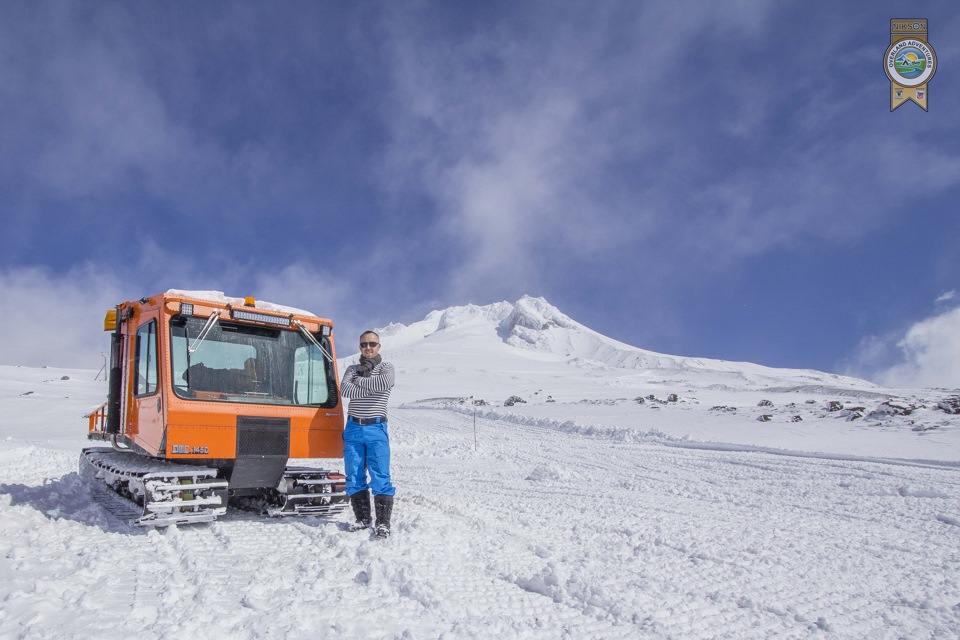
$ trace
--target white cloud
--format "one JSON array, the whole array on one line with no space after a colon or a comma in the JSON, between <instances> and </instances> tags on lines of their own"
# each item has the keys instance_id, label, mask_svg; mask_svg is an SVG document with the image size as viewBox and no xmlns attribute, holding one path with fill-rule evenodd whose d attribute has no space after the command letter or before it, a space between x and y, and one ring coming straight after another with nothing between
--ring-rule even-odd
<instances>
[{"instance_id":1,"label":"white cloud","mask_svg":"<svg viewBox=\"0 0 960 640\"><path fill-rule=\"evenodd\" d=\"M102 353L109 351L109 342L103 328L104 313L125 298L115 277L99 271L91 265L83 265L60 277L44 269L33 267L17 268L0 271L0 298L3 302L3 312L0 316L0 363L9 365L46 366L98 369L103 365Z\"/></svg>"},{"instance_id":2,"label":"white cloud","mask_svg":"<svg viewBox=\"0 0 960 640\"><path fill-rule=\"evenodd\" d=\"M952 301L956 299L957 292L955 290L951 290L943 293L939 295L935 301L936 304L939 305L952 303Z\"/></svg>"},{"instance_id":3,"label":"white cloud","mask_svg":"<svg viewBox=\"0 0 960 640\"><path fill-rule=\"evenodd\" d=\"M103 364L102 354L109 351L108 334L102 330L105 312L122 302L174 288L190 290L218 290L235 297L253 295L259 299L304 309L334 321L340 357L356 351L355 341L361 330L372 327L375 304L365 305L347 282L331 273L303 263L291 264L278 271L253 272L248 268L236 265L222 269L223 277L212 273L197 274L181 260L149 243L141 247L141 263L131 265L124 283L88 263L61 275L36 266L0 270L0 296L4 311L0 316L0 364L11 365L99 369ZM150 266L156 264L177 266L168 273Z\"/></svg>"},{"instance_id":4,"label":"white cloud","mask_svg":"<svg viewBox=\"0 0 960 640\"><path fill-rule=\"evenodd\" d=\"M394 134L394 145L386 160L385 179L400 190L416 183L436 204L442 221L436 231L456 250L457 262L449 271L448 286L454 297L494 297L500 295L503 281L521 282L534 289L545 272L543 256L562 255L567 260L588 256L623 241L624 217L633 223L638 206L607 185L606 165L620 153L632 154L649 144L647 129L630 124L643 114L620 107L621 92L630 94L647 72L636 66L638 51L627 51L611 62L604 51L610 22L616 18L601 11L574 17L566 11L558 29L524 31L522 38L510 29L478 32L456 42L434 42L421 23L404 15L391 41L395 99L385 107L385 117ZM648 46L646 59L665 54L660 46Z\"/></svg>"},{"instance_id":5,"label":"white cloud","mask_svg":"<svg viewBox=\"0 0 960 640\"><path fill-rule=\"evenodd\" d=\"M4 106L8 122L16 123L4 129L7 171L41 187L50 196L78 197L144 184L154 192L163 196L198 172L207 155L189 130L180 125L165 103L161 88L150 83L141 63L143 43L130 16L124 9L97 8L82 18L68 6L57 9L38 3L32 10L0 22L0 36L7 50L0 49L0 101Z\"/></svg>"},{"instance_id":6,"label":"white cloud","mask_svg":"<svg viewBox=\"0 0 960 640\"><path fill-rule=\"evenodd\" d=\"M507 25L496 30L457 31L457 40L444 40L431 26L430 16L415 11L398 11L387 28L393 86L383 105L385 123L392 135L381 176L394 189L417 188L436 204L439 236L454 248L455 262L448 270L447 287L457 297L495 298L504 294L502 282L518 282L530 290L564 280L593 256L629 253L637 270L646 273L667 265L698 278L707 264L713 271L780 247L824 241L837 244L871 233L898 211L884 179L903 140L862 133L871 127L833 129L860 104L852 96L830 118L805 120L795 113L823 114L821 105L805 110L768 89L781 67L762 65L741 92L729 93L729 87L743 85L741 76L722 84L686 60L718 33L729 34L730 55L764 38L764 25L777 17L767 4L747 1L717 9L695 6L608 8L581 14L576 8L552 9L548 27ZM929 154L927 166L941 167L933 184L940 188L956 179L956 159ZM820 94L799 79L790 86L802 102ZM776 129L788 118L797 118L804 131L785 136ZM777 54L788 67L798 61L787 50ZM695 256L695 261L675 261L676 250ZM712 96L713 107L692 108ZM714 120L721 123L719 132L706 125Z\"/></svg>"},{"instance_id":7,"label":"white cloud","mask_svg":"<svg viewBox=\"0 0 960 640\"><path fill-rule=\"evenodd\" d=\"M897 387L935 387L960 388L960 306L918 322L911 327L897 344L902 354L902 361L876 375L875 379L885 385Z\"/></svg>"},{"instance_id":8,"label":"white cloud","mask_svg":"<svg viewBox=\"0 0 960 640\"><path fill-rule=\"evenodd\" d=\"M320 317L333 319L335 342L338 357L343 357L357 350L356 341L361 331L367 328L369 308L365 306L352 288L352 284L334 273L305 263L293 263L276 272L260 272L250 278L251 290L256 296L265 300L306 310Z\"/></svg>"}]
</instances>

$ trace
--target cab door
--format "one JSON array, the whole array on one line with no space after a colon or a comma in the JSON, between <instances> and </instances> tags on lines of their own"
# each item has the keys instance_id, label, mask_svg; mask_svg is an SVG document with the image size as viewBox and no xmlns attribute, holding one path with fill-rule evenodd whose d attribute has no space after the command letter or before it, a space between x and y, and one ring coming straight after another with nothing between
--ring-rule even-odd
<instances>
[{"instance_id":1,"label":"cab door","mask_svg":"<svg viewBox=\"0 0 960 640\"><path fill-rule=\"evenodd\" d=\"M163 405L160 380L161 371L159 345L160 347L158 314L142 315L133 340L130 423L128 430L137 444L147 450L149 454L162 456L164 434Z\"/></svg>"}]
</instances>

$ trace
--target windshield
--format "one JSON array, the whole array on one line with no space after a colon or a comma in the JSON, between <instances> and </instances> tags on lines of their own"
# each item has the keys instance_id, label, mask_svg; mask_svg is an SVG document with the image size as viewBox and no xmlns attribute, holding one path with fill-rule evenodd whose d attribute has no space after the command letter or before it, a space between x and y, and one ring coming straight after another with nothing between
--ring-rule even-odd
<instances>
[{"instance_id":1,"label":"windshield","mask_svg":"<svg viewBox=\"0 0 960 640\"><path fill-rule=\"evenodd\" d=\"M207 323L205 318L177 316L170 321L171 337L173 390L181 398L247 403L333 406L337 404L336 385L331 363L317 346L309 342L298 331L246 325L223 321L212 326L201 342L196 340ZM318 342L329 352L330 346L327 338L317 335Z\"/></svg>"}]
</instances>

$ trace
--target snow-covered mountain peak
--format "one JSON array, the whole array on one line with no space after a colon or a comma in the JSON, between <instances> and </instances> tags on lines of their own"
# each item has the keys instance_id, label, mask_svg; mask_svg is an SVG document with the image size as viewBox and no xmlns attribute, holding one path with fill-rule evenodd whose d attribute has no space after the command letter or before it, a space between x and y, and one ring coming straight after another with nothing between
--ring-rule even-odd
<instances>
[{"instance_id":1,"label":"snow-covered mountain peak","mask_svg":"<svg viewBox=\"0 0 960 640\"><path fill-rule=\"evenodd\" d=\"M790 387L815 385L864 387L870 383L818 371L769 368L758 364L663 354L637 347L603 335L572 319L543 298L525 295L514 303L500 302L482 306L470 304L430 312L424 319L411 325L391 324L381 330L385 356L394 360L401 368L409 366L419 370L433 370L439 358L455 355L459 358L454 372L444 368L444 377L465 375L469 372L521 372L534 383L545 376L559 375L571 369L605 375L669 380L695 386L762 387ZM531 369L531 362L541 363ZM626 384L621 380L609 384Z\"/></svg>"},{"instance_id":2,"label":"snow-covered mountain peak","mask_svg":"<svg viewBox=\"0 0 960 640\"><path fill-rule=\"evenodd\" d=\"M525 295L513 305L511 312L502 322L501 327L510 330L516 327L521 327L534 330L543 330L555 327L574 329L583 328L580 324L568 317L542 297L536 298Z\"/></svg>"},{"instance_id":3,"label":"snow-covered mountain peak","mask_svg":"<svg viewBox=\"0 0 960 640\"><path fill-rule=\"evenodd\" d=\"M430 343L441 338L445 349L458 342L460 351L469 344L482 349L493 348L491 340L509 348L504 354L510 353L510 347L566 361L573 359L592 361L617 368L675 368L676 361L668 355L664 361L660 355L606 337L572 319L542 297L525 295L513 303L499 302L481 306L470 304L430 312L423 320L410 325L392 324L381 330L381 335L385 337L387 351L410 348L423 341Z\"/></svg>"},{"instance_id":4,"label":"snow-covered mountain peak","mask_svg":"<svg viewBox=\"0 0 960 640\"><path fill-rule=\"evenodd\" d=\"M447 335L455 334L468 330L472 336L487 335L515 347L561 354L567 356L571 355L569 347L570 337L567 333L579 336L593 332L564 314L544 298L525 295L514 303L504 301L485 305L467 304L429 312L422 321L407 325L392 323L379 331L382 336L388 338L392 347L404 347L441 332Z\"/></svg>"},{"instance_id":5,"label":"snow-covered mountain peak","mask_svg":"<svg viewBox=\"0 0 960 640\"><path fill-rule=\"evenodd\" d=\"M399 323L392 323L378 330L387 351L402 349L421 342L435 334L455 334L470 327L475 332L485 333L488 326L490 334L495 336L496 328L506 316L510 314L514 306L506 301L482 306L471 304L431 311L421 321L406 325Z\"/></svg>"},{"instance_id":6,"label":"snow-covered mountain peak","mask_svg":"<svg viewBox=\"0 0 960 640\"><path fill-rule=\"evenodd\" d=\"M524 296L513 305L511 312L500 323L497 328L498 335L508 344L518 347L551 352L571 356L570 348L573 342L589 330L572 319L541 297Z\"/></svg>"},{"instance_id":7,"label":"snow-covered mountain peak","mask_svg":"<svg viewBox=\"0 0 960 640\"><path fill-rule=\"evenodd\" d=\"M448 330L453 330L461 327L478 324L489 324L494 325L500 322L513 311L514 306L507 302L499 302L484 306L470 305L452 307L440 312L437 327L437 331Z\"/></svg>"}]
</instances>

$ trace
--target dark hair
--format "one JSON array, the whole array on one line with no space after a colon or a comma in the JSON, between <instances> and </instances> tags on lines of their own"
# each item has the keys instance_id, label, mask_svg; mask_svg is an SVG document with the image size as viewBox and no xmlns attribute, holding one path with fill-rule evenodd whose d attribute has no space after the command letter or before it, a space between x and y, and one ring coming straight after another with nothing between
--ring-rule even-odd
<instances>
[{"instance_id":1,"label":"dark hair","mask_svg":"<svg viewBox=\"0 0 960 640\"><path fill-rule=\"evenodd\" d=\"M375 335L377 337L377 341L378 341L380 340L379 336L376 331L371 330L367 330L363 332L362 332L360 336L361 340L364 335L371 334Z\"/></svg>"}]
</instances>

